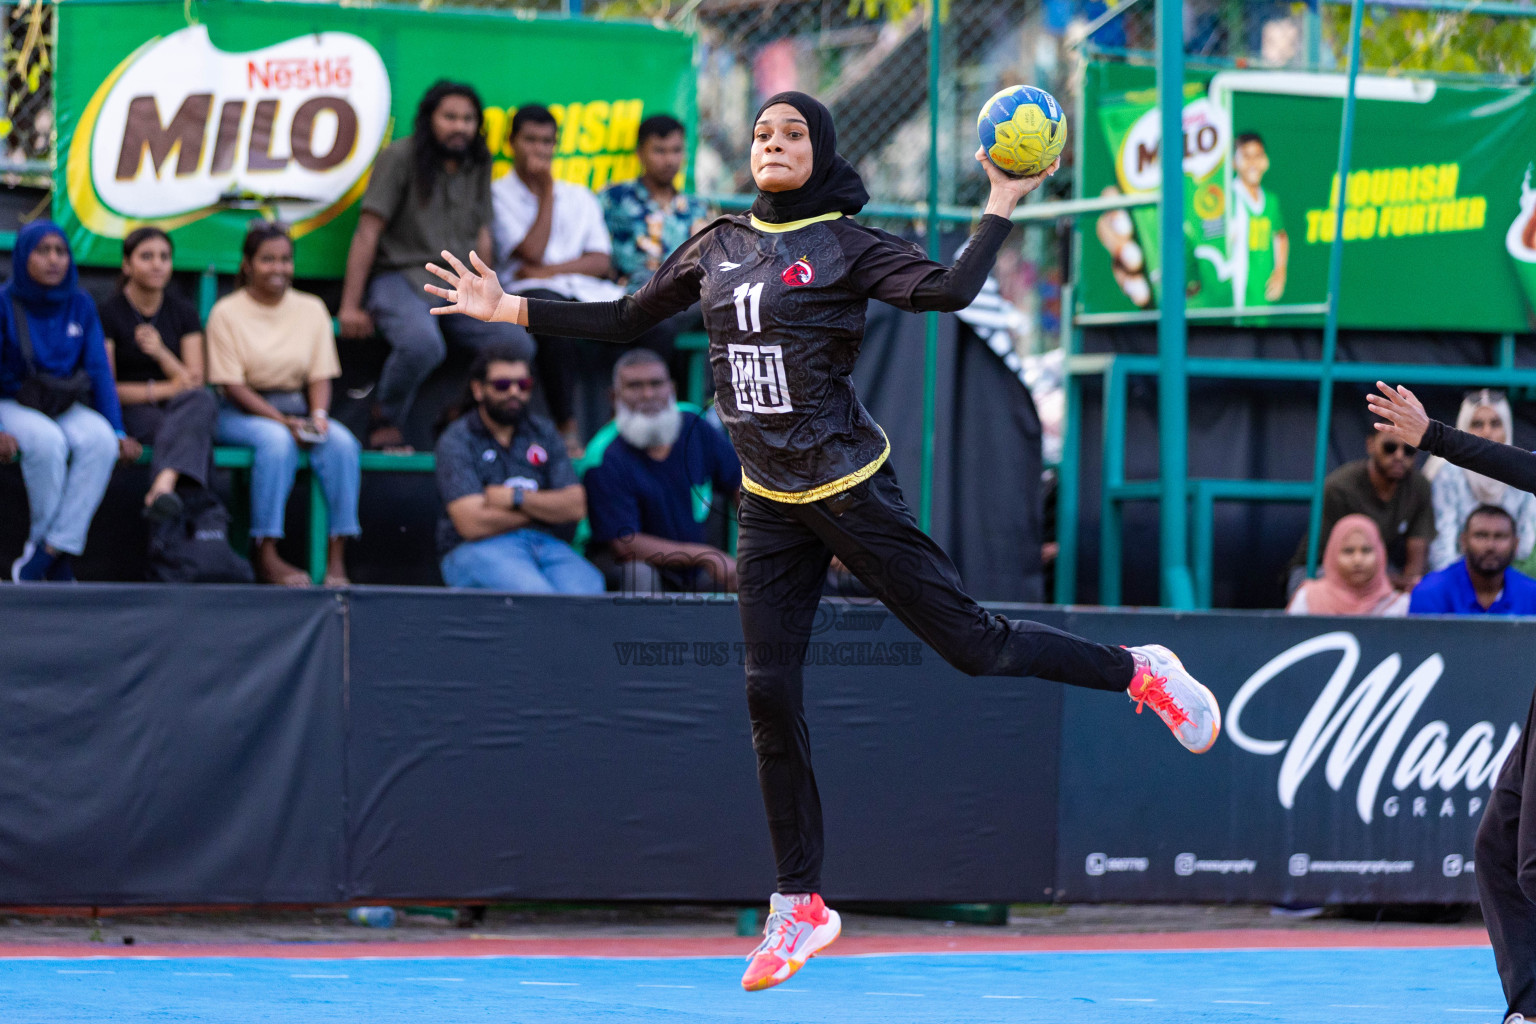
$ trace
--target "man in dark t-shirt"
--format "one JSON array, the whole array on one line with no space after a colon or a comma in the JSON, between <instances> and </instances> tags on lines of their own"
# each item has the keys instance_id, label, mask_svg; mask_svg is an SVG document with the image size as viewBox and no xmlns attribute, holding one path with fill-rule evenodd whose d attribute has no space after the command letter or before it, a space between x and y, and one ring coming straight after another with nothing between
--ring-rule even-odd
<instances>
[{"instance_id":1,"label":"man in dark t-shirt","mask_svg":"<svg viewBox=\"0 0 1536 1024\"><path fill-rule=\"evenodd\" d=\"M725 435L694 412L680 410L666 364L659 354L642 348L626 352L615 365L616 436L602 451L600 461L585 473L591 536L588 555L606 574L609 584L630 593L656 593L669 588L689 591L702 587L733 592L737 589L735 561L725 552L706 543L704 521L713 502L739 490L741 465Z\"/></svg>"},{"instance_id":2,"label":"man in dark t-shirt","mask_svg":"<svg viewBox=\"0 0 1536 1024\"><path fill-rule=\"evenodd\" d=\"M481 134L483 107L471 86L440 80L427 91L418 107L413 134L382 149L374 163L348 256L338 318L342 338L367 338L376 327L392 348L378 382L367 443L370 448L398 448L406 446L405 429L418 388L445 357L447 341L475 350L495 341L515 344L524 360L534 357L533 337L516 325L479 323L463 318L434 318L428 311L434 303L421 290L429 278L423 266L445 249L491 254L490 155Z\"/></svg>"},{"instance_id":3,"label":"man in dark t-shirt","mask_svg":"<svg viewBox=\"0 0 1536 1024\"><path fill-rule=\"evenodd\" d=\"M1413 466L1417 449L1374 431L1366 441L1367 458L1344 464L1325 478L1321 538L1325 542L1335 523L1346 514L1361 513L1375 521L1386 545L1390 579L1397 590L1409 592L1426 573L1428 548L1436 533L1429 481ZM1305 579L1307 537L1303 537L1292 560L1289 593Z\"/></svg>"},{"instance_id":4,"label":"man in dark t-shirt","mask_svg":"<svg viewBox=\"0 0 1536 1024\"><path fill-rule=\"evenodd\" d=\"M527 410L526 403L533 386L528 361L510 346L497 343L480 352L471 371L471 393L477 405L445 430L436 447L436 478L445 510L437 531L443 578L449 587L482 588L518 593L600 593L603 589L602 574L565 541L587 508L584 494L558 432L550 421Z\"/></svg>"}]
</instances>

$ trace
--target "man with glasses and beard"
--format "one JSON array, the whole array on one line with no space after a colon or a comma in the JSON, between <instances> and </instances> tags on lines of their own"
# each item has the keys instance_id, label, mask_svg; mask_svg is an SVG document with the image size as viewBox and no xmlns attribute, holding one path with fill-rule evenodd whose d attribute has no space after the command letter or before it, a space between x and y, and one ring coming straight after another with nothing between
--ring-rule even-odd
<instances>
[{"instance_id":1,"label":"man with glasses and beard","mask_svg":"<svg viewBox=\"0 0 1536 1024\"><path fill-rule=\"evenodd\" d=\"M1415 468L1416 448L1375 431L1366 441L1367 458L1341 465L1325 478L1321 537L1328 537L1335 523L1347 514L1361 513L1375 521L1386 544L1389 579L1396 590L1410 592L1426 573L1429 545L1436 535L1430 482ZM1305 579L1306 541L1303 537L1293 558L1287 592L1288 599Z\"/></svg>"},{"instance_id":2,"label":"man with glasses and beard","mask_svg":"<svg viewBox=\"0 0 1536 1024\"><path fill-rule=\"evenodd\" d=\"M513 593L591 594L603 592L603 575L565 542L586 512L586 498L558 432L547 418L529 412L527 402L533 388L529 362L519 347L496 342L481 350L471 370L470 393L475 406L445 429L436 446L436 477L445 512L437 527L442 576L449 587L493 589Z\"/></svg>"},{"instance_id":3,"label":"man with glasses and beard","mask_svg":"<svg viewBox=\"0 0 1536 1024\"><path fill-rule=\"evenodd\" d=\"M657 352L638 347L623 354L616 363L613 378L617 434L584 476L592 535L588 553L614 587L626 593L649 594L665 591L737 591L736 563L727 553L706 543L705 522L710 507L739 490L742 466L724 433L696 414L679 408L665 361Z\"/></svg>"},{"instance_id":4,"label":"man with glasses and beard","mask_svg":"<svg viewBox=\"0 0 1536 1024\"><path fill-rule=\"evenodd\" d=\"M473 87L442 79L428 89L418 106L412 135L386 146L375 161L349 252L339 312L342 337L365 338L378 331L392 347L377 386L367 442L369 448L406 448L404 431L419 387L446 356L445 339L477 351L495 341L515 345L524 360L531 360L536 346L531 336L517 325L479 323L468 318L437 319L428 312L437 302L424 294L422 286L430 279L423 265L446 247L477 245L490 252L492 215L490 155L482 135L482 104Z\"/></svg>"}]
</instances>

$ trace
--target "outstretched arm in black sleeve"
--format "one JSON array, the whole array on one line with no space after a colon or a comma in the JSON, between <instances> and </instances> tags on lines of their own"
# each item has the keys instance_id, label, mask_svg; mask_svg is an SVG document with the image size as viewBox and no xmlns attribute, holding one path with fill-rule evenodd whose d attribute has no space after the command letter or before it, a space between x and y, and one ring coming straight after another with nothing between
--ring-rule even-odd
<instances>
[{"instance_id":1,"label":"outstretched arm in black sleeve","mask_svg":"<svg viewBox=\"0 0 1536 1024\"><path fill-rule=\"evenodd\" d=\"M446 250L441 254L450 267L427 264L427 269L442 280L446 286L426 285L426 290L450 303L430 310L435 315L462 313L484 321L504 321L528 327L532 333L624 343L632 340L668 317L698 302L702 276L698 254L704 237L713 227L712 223L678 248L636 294L609 302L588 303L533 299L504 292L494 271L471 251L469 268Z\"/></svg>"},{"instance_id":2,"label":"outstretched arm in black sleeve","mask_svg":"<svg viewBox=\"0 0 1536 1024\"><path fill-rule=\"evenodd\" d=\"M1527 492L1536 493L1536 455L1514 446L1488 440L1429 418L1418 400L1408 388L1377 383L1382 395L1369 395L1367 400L1371 410L1384 421L1375 424L1375 429L1463 468L1492 478Z\"/></svg>"}]
</instances>

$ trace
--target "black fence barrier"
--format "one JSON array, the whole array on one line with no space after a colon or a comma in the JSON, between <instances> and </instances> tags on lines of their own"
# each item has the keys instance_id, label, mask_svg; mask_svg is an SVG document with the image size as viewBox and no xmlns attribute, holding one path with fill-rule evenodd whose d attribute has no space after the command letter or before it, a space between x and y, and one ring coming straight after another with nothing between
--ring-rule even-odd
<instances>
[{"instance_id":1,"label":"black fence barrier","mask_svg":"<svg viewBox=\"0 0 1536 1024\"><path fill-rule=\"evenodd\" d=\"M774 873L747 727L739 628L731 601L521 597L385 588L341 591L86 585L0 589L0 905L186 904L428 899L650 899L760 902ZM826 893L833 899L911 902L1161 900L1312 902L1457 902L1475 900L1470 841L1495 771L1517 740L1533 681L1526 667L1536 622L1299 619L1240 613L1193 615L1008 608L1112 643L1165 642L1222 698L1227 727L1213 751L1194 758L1122 697L1028 680L969 679L942 662L876 604L831 601L821 607L806 674L807 702L827 823Z\"/></svg>"},{"instance_id":2,"label":"black fence barrier","mask_svg":"<svg viewBox=\"0 0 1536 1024\"><path fill-rule=\"evenodd\" d=\"M773 886L773 868L747 725L739 628L734 602L537 598L387 588L297 593L260 589L84 585L70 588L0 587L0 768L0 904L280 902L367 899L652 899L760 901ZM876 604L827 603L818 619L805 681L827 824L827 891L846 899L949 902L1043 897L1053 884L1059 688L1032 681L970 679L944 664Z\"/></svg>"}]
</instances>

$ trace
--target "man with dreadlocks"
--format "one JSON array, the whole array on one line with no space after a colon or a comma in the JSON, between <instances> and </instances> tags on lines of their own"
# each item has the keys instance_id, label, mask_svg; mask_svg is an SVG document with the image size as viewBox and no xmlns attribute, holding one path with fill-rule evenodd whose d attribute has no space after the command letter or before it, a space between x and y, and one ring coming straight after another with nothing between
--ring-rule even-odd
<instances>
[{"instance_id":1,"label":"man with dreadlocks","mask_svg":"<svg viewBox=\"0 0 1536 1024\"><path fill-rule=\"evenodd\" d=\"M523 328L507 323L490 324L458 316L445 321L429 315L434 302L421 289L430 278L422 265L445 248L491 251L491 160L482 133L482 103L472 86L441 79L429 88L418 105L412 134L385 147L375 162L349 252L339 312L341 335L350 338L366 338L377 328L392 348L378 383L367 443L370 448L403 448L406 444L404 429L419 386L445 358L447 340L477 351L497 341L513 344L531 361L535 342Z\"/></svg>"},{"instance_id":2,"label":"man with dreadlocks","mask_svg":"<svg viewBox=\"0 0 1536 1024\"><path fill-rule=\"evenodd\" d=\"M910 311L958 311L973 301L1010 230L1013 208L1049 174L1010 179L979 151L991 190L978 230L952 267L931 261L912 243L851 220L869 198L855 169L837 153L831 113L803 92L786 92L767 99L754 118L750 168L759 193L750 213L717 218L672 254L636 294L611 303L560 303L504 294L492 270L473 252L470 268L445 251L451 269L431 268L447 285L427 288L452 304L436 311L528 324L533 330L622 342L698 301L708 335L721 417L743 464L737 568L752 737L778 875L764 940L751 955L742 987L758 991L781 983L839 935L840 919L819 896L824 848L821 807L814 777L803 697L804 660L826 569L834 555L921 639L967 675L1035 677L1123 695L1156 713L1184 747L1197 754L1211 748L1221 728L1218 702L1166 648L1154 645L1126 648L1095 643L1048 626L989 613L965 592L955 566L912 517L889 464L890 442L855 395L850 375L863 338L867 301L873 297Z\"/></svg>"}]
</instances>

